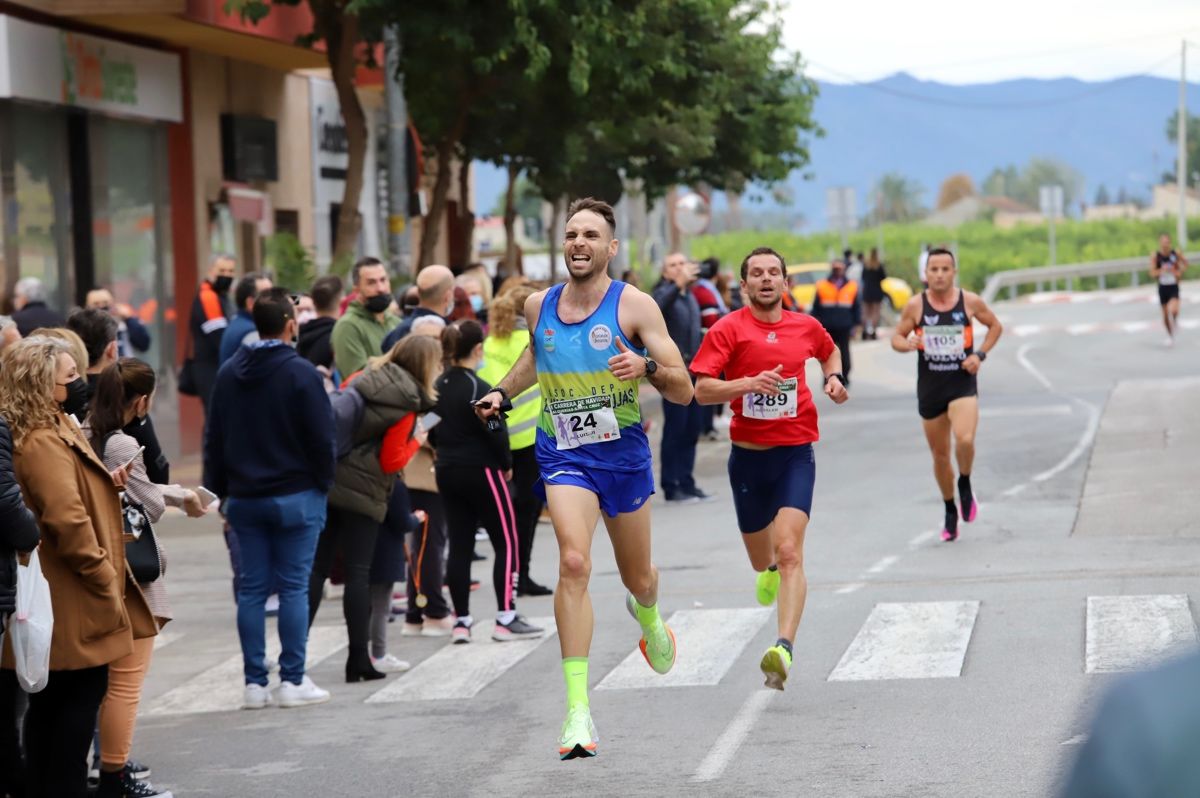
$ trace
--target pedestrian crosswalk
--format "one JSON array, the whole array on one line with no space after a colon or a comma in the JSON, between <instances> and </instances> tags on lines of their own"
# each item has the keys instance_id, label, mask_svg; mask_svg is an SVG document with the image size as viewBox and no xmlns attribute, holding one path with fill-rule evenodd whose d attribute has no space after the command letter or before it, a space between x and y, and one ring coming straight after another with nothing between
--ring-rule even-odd
<instances>
[{"instance_id":1,"label":"pedestrian crosswalk","mask_svg":"<svg viewBox=\"0 0 1200 798\"><path fill-rule=\"evenodd\" d=\"M872 607L857 629L846 629L847 645L826 679L833 684L893 680L970 678L963 670L970 647L976 642L978 621L994 608L989 602L966 598L946 601L878 603ZM748 648L769 644L765 627L773 627L774 609L754 607L680 610L667 619L677 636L678 652L675 668L664 677L650 671L636 647L600 679L595 689L605 691L686 688L713 689L722 683ZM1188 595L1082 596L1086 645L1079 671L1090 675L1142 669L1198 643ZM504 680L524 678L514 669L556 636L553 618L531 619L548 630L540 639L494 643L485 624L476 630L475 641L466 646L446 645L405 674L390 679L362 700L369 704L457 700L469 700ZM237 710L242 698L242 660L240 654L228 657L145 704L144 715L161 716ZM347 643L343 626L314 626L309 637L308 663L312 668L342 650ZM183 641L160 653L162 657L190 656ZM270 644L267 656L278 657L278 643ZM1070 646L1070 635L1063 636L1063 645ZM630 620L630 638L637 632Z\"/></svg>"}]
</instances>

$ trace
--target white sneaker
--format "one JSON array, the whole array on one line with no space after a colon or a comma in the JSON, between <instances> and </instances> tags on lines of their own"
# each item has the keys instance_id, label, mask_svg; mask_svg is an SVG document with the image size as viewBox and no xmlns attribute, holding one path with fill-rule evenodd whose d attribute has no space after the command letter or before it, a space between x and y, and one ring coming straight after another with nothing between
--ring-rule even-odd
<instances>
[{"instance_id":1,"label":"white sneaker","mask_svg":"<svg viewBox=\"0 0 1200 798\"><path fill-rule=\"evenodd\" d=\"M329 692L316 686L307 674L299 685L284 680L276 690L276 699L279 706L285 708L293 708L323 703L329 700L331 696Z\"/></svg>"},{"instance_id":2,"label":"white sneaker","mask_svg":"<svg viewBox=\"0 0 1200 798\"><path fill-rule=\"evenodd\" d=\"M423 625L421 635L427 637L445 637L450 635L455 623L454 617L449 615L441 619L436 619L426 618Z\"/></svg>"},{"instance_id":3,"label":"white sneaker","mask_svg":"<svg viewBox=\"0 0 1200 798\"><path fill-rule=\"evenodd\" d=\"M1163 346L1166 348L1173 348L1175 341L1173 336L1167 336L1163 342Z\"/></svg>"},{"instance_id":4,"label":"white sneaker","mask_svg":"<svg viewBox=\"0 0 1200 798\"><path fill-rule=\"evenodd\" d=\"M423 628L423 624L414 624L406 621L403 626L401 632L401 636L408 637L416 637L422 635Z\"/></svg>"},{"instance_id":5,"label":"white sneaker","mask_svg":"<svg viewBox=\"0 0 1200 798\"><path fill-rule=\"evenodd\" d=\"M266 708L272 705L274 702L271 694L267 687L254 683L244 685L243 709L254 710Z\"/></svg>"},{"instance_id":6,"label":"white sneaker","mask_svg":"<svg viewBox=\"0 0 1200 798\"><path fill-rule=\"evenodd\" d=\"M400 659L389 653L380 658L371 658L372 664L376 670L386 673L402 673L411 670L411 663Z\"/></svg>"}]
</instances>

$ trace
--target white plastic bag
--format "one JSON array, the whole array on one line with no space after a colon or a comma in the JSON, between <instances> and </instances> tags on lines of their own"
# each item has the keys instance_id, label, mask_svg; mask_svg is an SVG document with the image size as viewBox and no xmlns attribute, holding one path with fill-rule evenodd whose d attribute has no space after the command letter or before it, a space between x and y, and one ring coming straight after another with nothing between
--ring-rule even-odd
<instances>
[{"instance_id":1,"label":"white plastic bag","mask_svg":"<svg viewBox=\"0 0 1200 798\"><path fill-rule=\"evenodd\" d=\"M28 565L21 565L18 560L16 610L9 619L8 629L15 660L15 671L21 687L29 693L39 692L47 685L49 677L49 665L53 624L53 613L49 585L42 572L36 548L30 555Z\"/></svg>"}]
</instances>

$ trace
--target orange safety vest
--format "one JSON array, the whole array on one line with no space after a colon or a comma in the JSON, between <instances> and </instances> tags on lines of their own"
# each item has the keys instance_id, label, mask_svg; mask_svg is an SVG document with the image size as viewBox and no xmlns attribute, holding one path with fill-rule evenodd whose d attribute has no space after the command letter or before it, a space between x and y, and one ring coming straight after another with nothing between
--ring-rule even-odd
<instances>
[{"instance_id":1,"label":"orange safety vest","mask_svg":"<svg viewBox=\"0 0 1200 798\"><path fill-rule=\"evenodd\" d=\"M817 300L821 305L846 307L847 308L853 307L858 291L857 281L849 280L839 289L830 279L822 279L816 283L816 292Z\"/></svg>"}]
</instances>

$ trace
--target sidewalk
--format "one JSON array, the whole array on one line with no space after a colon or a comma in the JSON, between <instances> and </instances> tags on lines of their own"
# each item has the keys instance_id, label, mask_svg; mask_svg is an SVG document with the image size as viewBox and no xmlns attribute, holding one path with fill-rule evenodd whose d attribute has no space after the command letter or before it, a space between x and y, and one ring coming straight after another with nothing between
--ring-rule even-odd
<instances>
[{"instance_id":1,"label":"sidewalk","mask_svg":"<svg viewBox=\"0 0 1200 798\"><path fill-rule=\"evenodd\" d=\"M1098 430L1073 535L1200 537L1200 526L1196 517L1194 464L1200 449L1200 377L1121 381L1111 393Z\"/></svg>"}]
</instances>

